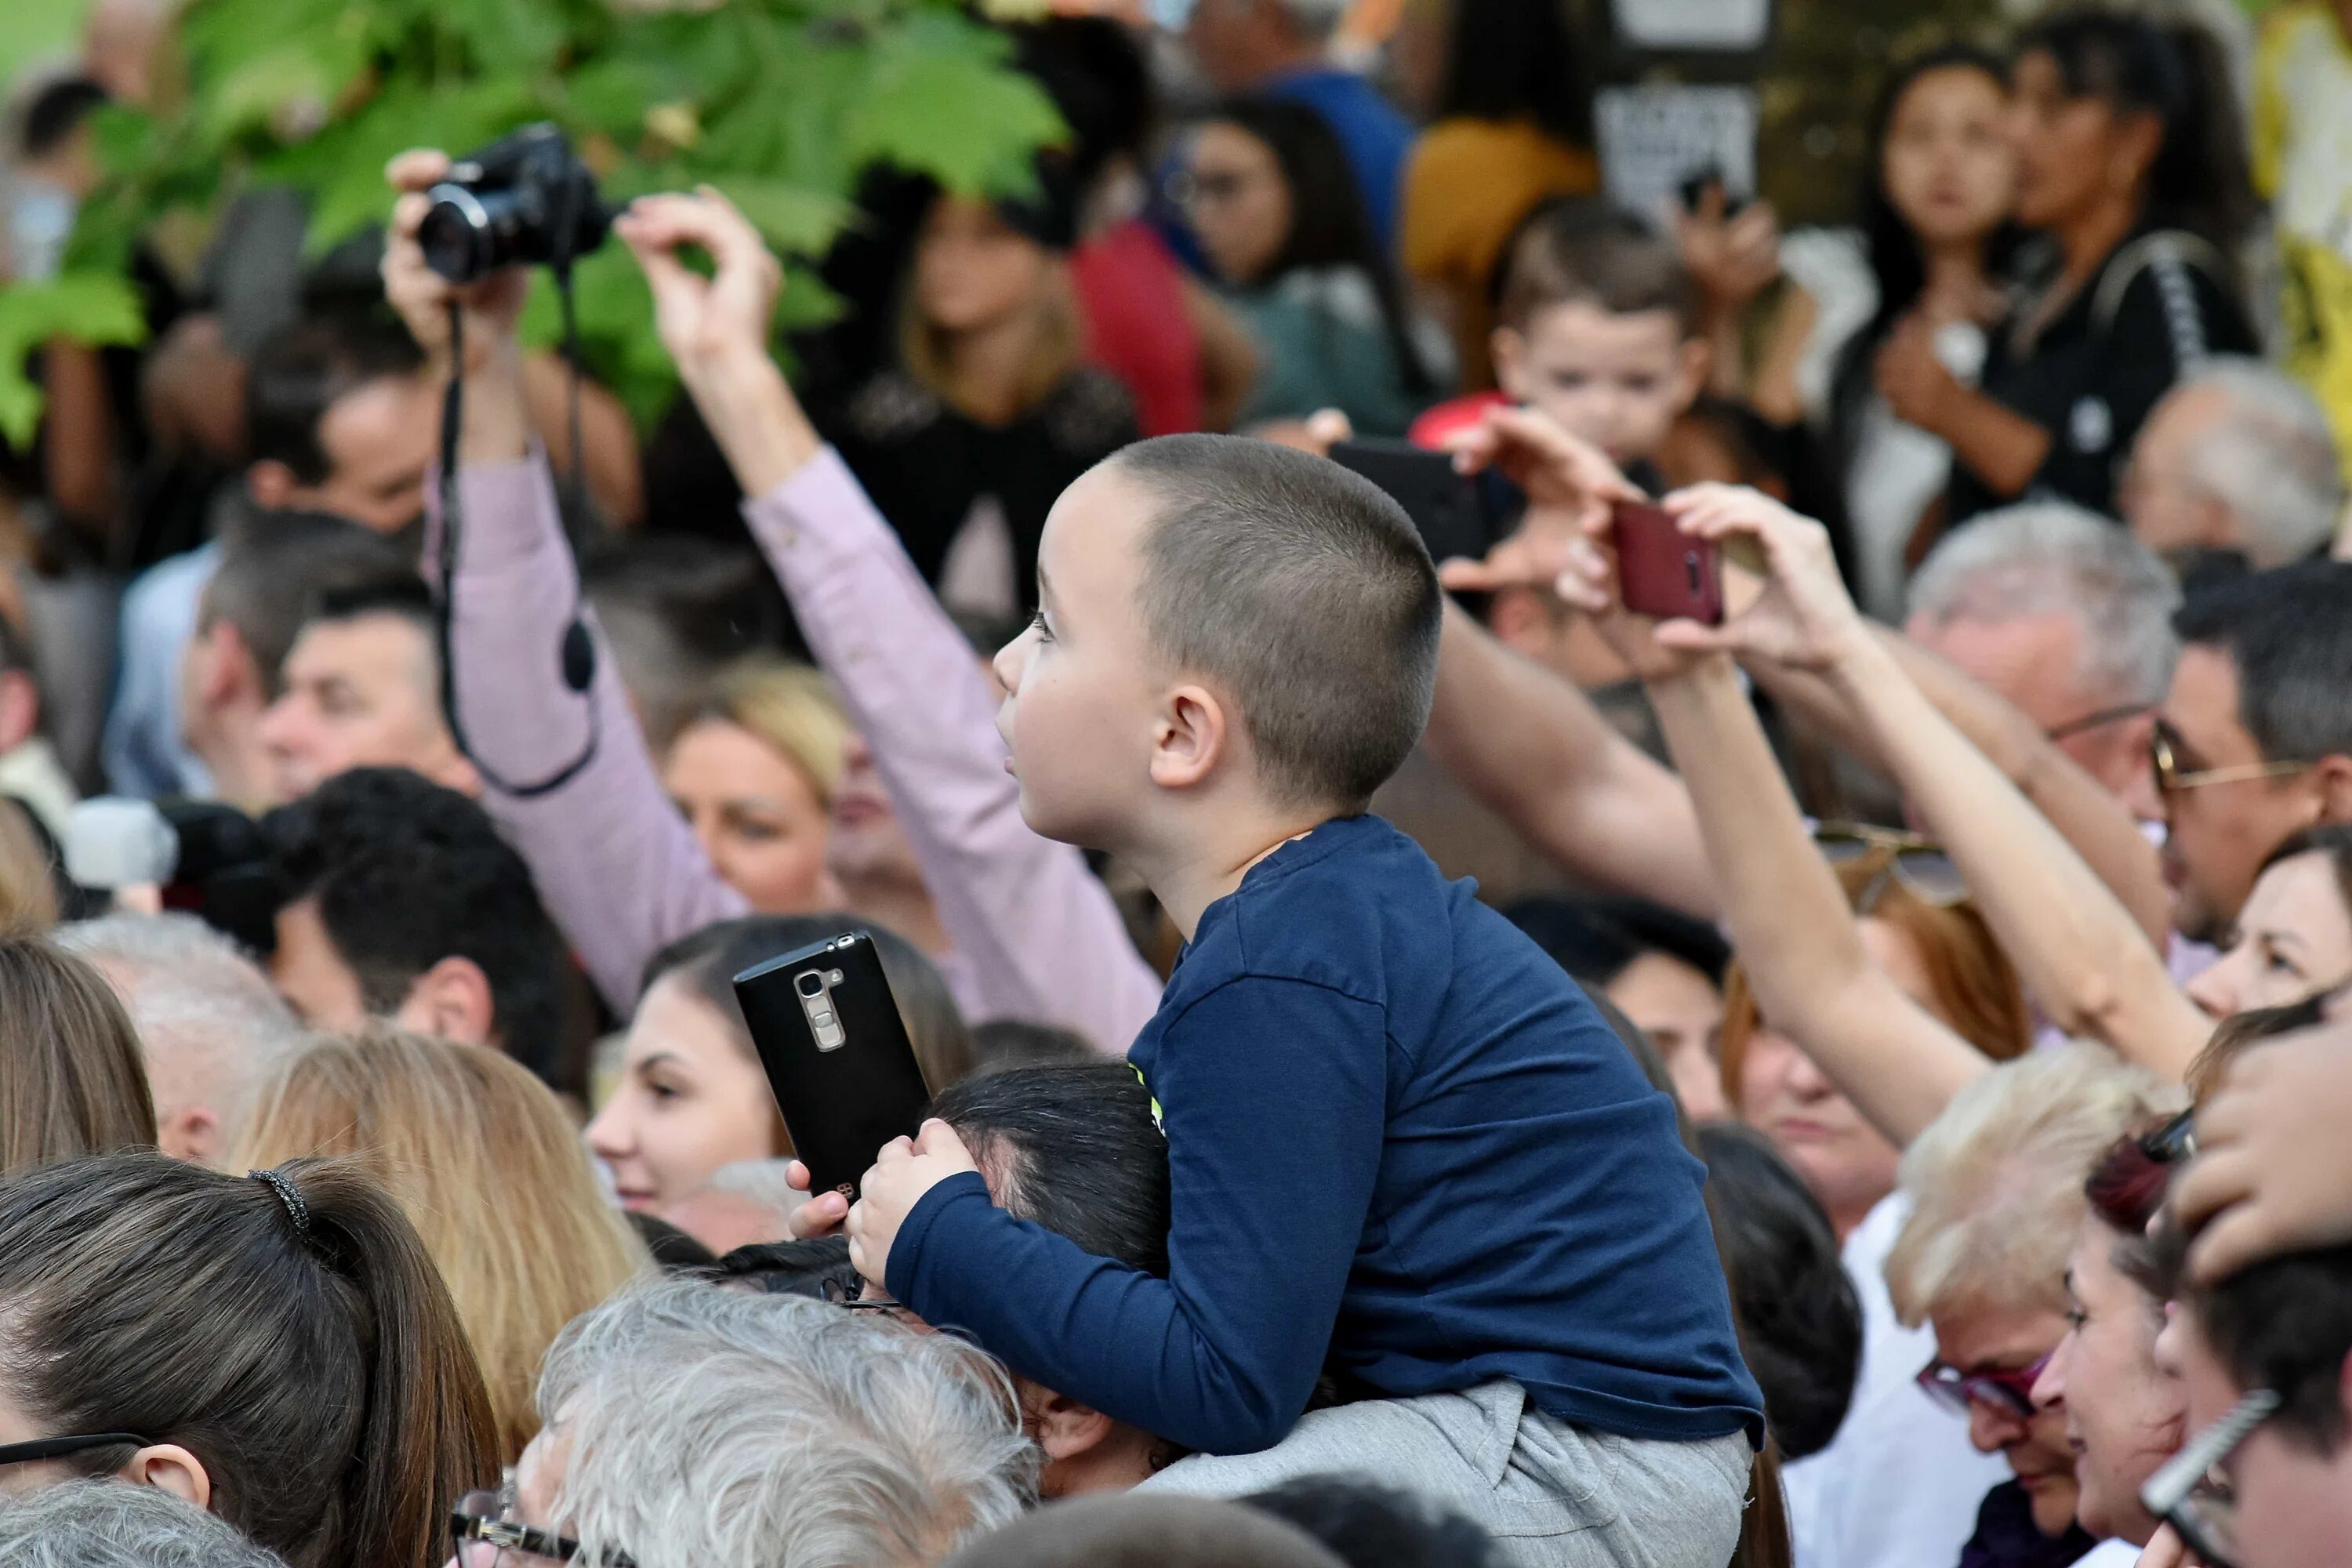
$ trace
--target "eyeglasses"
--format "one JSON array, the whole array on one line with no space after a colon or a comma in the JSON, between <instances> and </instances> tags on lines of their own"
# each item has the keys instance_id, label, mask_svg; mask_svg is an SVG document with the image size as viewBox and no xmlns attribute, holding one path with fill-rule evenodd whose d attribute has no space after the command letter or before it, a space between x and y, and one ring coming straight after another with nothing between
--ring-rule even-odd
<instances>
[{"instance_id":1,"label":"eyeglasses","mask_svg":"<svg viewBox=\"0 0 2352 1568\"><path fill-rule=\"evenodd\" d=\"M150 1440L143 1436L123 1433L100 1433L97 1434L53 1436L8 1445L0 1445L0 1467L53 1459L103 1447L122 1447L136 1448L150 1447Z\"/></svg>"},{"instance_id":2,"label":"eyeglasses","mask_svg":"<svg viewBox=\"0 0 2352 1568\"><path fill-rule=\"evenodd\" d=\"M2144 702L2104 709L2045 730L2044 736L2048 741L2060 742L2116 723L2139 717L2150 711L2153 704Z\"/></svg>"},{"instance_id":3,"label":"eyeglasses","mask_svg":"<svg viewBox=\"0 0 2352 1568\"><path fill-rule=\"evenodd\" d=\"M2141 1501L2149 1513L2170 1524L2186 1546L2209 1568L2237 1568L2234 1491L2222 1468L2235 1449L2282 1405L2282 1396L2273 1389L2250 1390L2234 1408L2197 1436L2149 1479L2141 1490Z\"/></svg>"},{"instance_id":4,"label":"eyeglasses","mask_svg":"<svg viewBox=\"0 0 2352 1568\"><path fill-rule=\"evenodd\" d=\"M456 1568L505 1568L510 1553L569 1565L581 1554L581 1544L569 1538L513 1521L517 1495L513 1470L509 1468L499 1490L478 1490L463 1495L449 1517ZM634 1561L624 1552L609 1552L604 1555L604 1568L635 1568Z\"/></svg>"},{"instance_id":5,"label":"eyeglasses","mask_svg":"<svg viewBox=\"0 0 2352 1568\"><path fill-rule=\"evenodd\" d=\"M2301 761L2285 760L2199 770L2182 770L2176 760L2175 747L2179 738L2160 720L2151 732L2149 744L2151 763L2159 793L2168 794L2231 783L2284 777L2305 771L2315 764Z\"/></svg>"},{"instance_id":6,"label":"eyeglasses","mask_svg":"<svg viewBox=\"0 0 2352 1568\"><path fill-rule=\"evenodd\" d=\"M2027 1420L2037 1413L2032 1392L2055 1353L2055 1348L2024 1369L1967 1373L1937 1359L1917 1373L1916 1384L1938 1405L1952 1414L1966 1417L1973 1405L1982 1405L1998 1413Z\"/></svg>"},{"instance_id":7,"label":"eyeglasses","mask_svg":"<svg viewBox=\"0 0 2352 1568\"><path fill-rule=\"evenodd\" d=\"M828 1274L819 1284L819 1295L828 1303L854 1310L893 1311L904 1310L901 1302L885 1296L866 1296L860 1294L863 1286Z\"/></svg>"},{"instance_id":8,"label":"eyeglasses","mask_svg":"<svg viewBox=\"0 0 2352 1568\"><path fill-rule=\"evenodd\" d=\"M1184 211L1204 205L1222 205L1238 199L1256 180L1256 174L1237 171L1214 171L1201 173L1180 171L1169 176L1164 192L1171 204Z\"/></svg>"},{"instance_id":9,"label":"eyeglasses","mask_svg":"<svg viewBox=\"0 0 2352 1568\"><path fill-rule=\"evenodd\" d=\"M1873 912L1891 882L1899 882L1911 895L1936 908L1948 908L1967 899L1967 889L1961 872L1938 843L1915 834L1856 823L1827 822L1816 825L1811 836L1824 857L1833 864L1884 860L1853 900L1855 912L1866 916Z\"/></svg>"}]
</instances>

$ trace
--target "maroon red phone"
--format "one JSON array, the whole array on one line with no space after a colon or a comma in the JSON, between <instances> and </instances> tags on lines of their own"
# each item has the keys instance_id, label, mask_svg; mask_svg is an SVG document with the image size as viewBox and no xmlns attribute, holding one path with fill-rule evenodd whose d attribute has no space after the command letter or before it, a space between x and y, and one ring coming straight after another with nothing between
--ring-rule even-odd
<instances>
[{"instance_id":1,"label":"maroon red phone","mask_svg":"<svg viewBox=\"0 0 2352 1568\"><path fill-rule=\"evenodd\" d=\"M1725 611L1718 548L1715 542L1685 535L1671 514L1648 502L1618 501L1612 510L1622 599L1628 610L1661 619L1687 619L1713 626L1721 623Z\"/></svg>"}]
</instances>

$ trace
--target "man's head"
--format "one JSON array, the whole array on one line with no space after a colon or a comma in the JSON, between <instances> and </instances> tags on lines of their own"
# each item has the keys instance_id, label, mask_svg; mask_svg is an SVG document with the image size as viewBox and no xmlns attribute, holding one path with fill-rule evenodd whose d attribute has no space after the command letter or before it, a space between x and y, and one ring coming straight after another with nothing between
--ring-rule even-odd
<instances>
[{"instance_id":1,"label":"man's head","mask_svg":"<svg viewBox=\"0 0 2352 1568\"><path fill-rule=\"evenodd\" d=\"M422 374L420 353L402 328L369 316L341 314L299 321L276 332L257 351L247 376L248 491L262 509L331 512L384 534L401 533L422 518L425 476L436 448L436 399Z\"/></svg>"},{"instance_id":2,"label":"man's head","mask_svg":"<svg viewBox=\"0 0 2352 1568\"><path fill-rule=\"evenodd\" d=\"M318 597L283 660L281 688L257 726L257 740L268 753L278 799L294 799L347 770L365 766L405 768L463 794L479 794L480 779L450 734L441 702L441 667L435 620L422 584L413 576Z\"/></svg>"},{"instance_id":3,"label":"man's head","mask_svg":"<svg viewBox=\"0 0 2352 1568\"><path fill-rule=\"evenodd\" d=\"M1513 400L1538 409L1575 435L1602 448L1620 466L1655 458L1676 419L1690 408L1706 380L1708 350L1696 333L1696 289L1674 242L1641 217L1600 201L1570 201L1539 207L1522 226L1507 254L1491 351L1498 384Z\"/></svg>"},{"instance_id":4,"label":"man's head","mask_svg":"<svg viewBox=\"0 0 2352 1568\"><path fill-rule=\"evenodd\" d=\"M2260 1388L2276 1393L2282 1404L2221 1463L2235 1500L2237 1561L2241 1568L2331 1568L2344 1559L2344 1543L2352 1538L2352 1248L2340 1247L2286 1256L2250 1267L2192 1299L2190 1352L2183 1359L2194 1430L2211 1424L2242 1394Z\"/></svg>"},{"instance_id":5,"label":"man's head","mask_svg":"<svg viewBox=\"0 0 2352 1568\"><path fill-rule=\"evenodd\" d=\"M226 937L191 914L118 915L61 927L54 934L58 946L92 963L121 998L142 1044L163 1152L196 1163L212 1163L235 1142L255 1084L301 1037L301 1026L262 971Z\"/></svg>"},{"instance_id":6,"label":"man's head","mask_svg":"<svg viewBox=\"0 0 2352 1568\"><path fill-rule=\"evenodd\" d=\"M802 1297L737 1292L699 1280L671 1279L636 1285L571 1323L547 1352L537 1400L545 1427L520 1466L520 1510L527 1521L577 1539L585 1563L628 1552L638 1561L777 1568L813 1562L930 1563L1019 1517L1034 1494L1037 1452L1022 1436L1003 1368L965 1341Z\"/></svg>"},{"instance_id":7,"label":"man's head","mask_svg":"<svg viewBox=\"0 0 2352 1568\"><path fill-rule=\"evenodd\" d=\"M2030 502L1981 516L1949 536L1926 561L1912 582L1906 635L2019 709L2108 789L2126 799L2142 799L2153 709L2163 699L2178 648L2168 619L2181 602L2179 588L2161 561L2124 530L2095 514L2063 502Z\"/></svg>"},{"instance_id":8,"label":"man's head","mask_svg":"<svg viewBox=\"0 0 2352 1568\"><path fill-rule=\"evenodd\" d=\"M1131 1496L1081 1499L1047 1507L958 1552L943 1568L1343 1568L1342 1560L1296 1524L1244 1503L1183 1495L1139 1494Z\"/></svg>"},{"instance_id":9,"label":"man's head","mask_svg":"<svg viewBox=\"0 0 2352 1568\"><path fill-rule=\"evenodd\" d=\"M463 1043L495 1044L545 1077L554 1058L561 1026L562 945L540 903L529 870L475 802L403 770L367 768L341 774L262 821L275 857L283 895L270 970L278 988L308 1024L321 1030L350 1031L374 1016Z\"/></svg>"},{"instance_id":10,"label":"man's head","mask_svg":"<svg viewBox=\"0 0 2352 1568\"><path fill-rule=\"evenodd\" d=\"M2182 649L2158 725L2161 767L2147 805L2161 811L2169 827L2165 855L2177 930L2204 941L2224 938L2269 856L2293 834L2320 824L2352 820L2352 563L2314 563L2256 574L2196 595L2174 619Z\"/></svg>"},{"instance_id":11,"label":"man's head","mask_svg":"<svg viewBox=\"0 0 2352 1568\"><path fill-rule=\"evenodd\" d=\"M970 1148L997 1206L1074 1241L1086 1252L1160 1278L1168 1275L1169 1177L1166 1142L1154 1121L1150 1092L1125 1062L1102 1061L1073 1066L1014 1068L967 1079L940 1095L929 1114L948 1122ZM1075 1401L1016 1376L1024 1425L1046 1457L1040 1489L1048 1498L1130 1488L1174 1457L1160 1439Z\"/></svg>"},{"instance_id":12,"label":"man's head","mask_svg":"<svg viewBox=\"0 0 2352 1568\"><path fill-rule=\"evenodd\" d=\"M2346 500L2343 470L2326 414L2300 383L2263 361L2236 357L2212 360L2179 384L2157 405L2140 429L2120 493L2123 514L2137 539L2169 560L2206 551L2235 552L2258 571L2290 564L2319 553L2340 521Z\"/></svg>"},{"instance_id":13,"label":"man's head","mask_svg":"<svg viewBox=\"0 0 2352 1568\"><path fill-rule=\"evenodd\" d=\"M1198 0L1189 17L1185 37L1204 76L1220 93L1239 93L1254 90L1276 75L1309 68L1321 59L1347 8L1345 0Z\"/></svg>"},{"instance_id":14,"label":"man's head","mask_svg":"<svg viewBox=\"0 0 2352 1568\"><path fill-rule=\"evenodd\" d=\"M1419 742L1433 693L1441 597L1427 552L1401 507L1370 482L1327 460L1268 443L1223 437L1179 435L1132 445L1070 486L1049 516L1040 552L1041 614L1032 628L998 656L997 674L1010 693L1002 714L1030 825L1048 836L1104 847L1173 851L1223 822L1358 813Z\"/></svg>"},{"instance_id":15,"label":"man's head","mask_svg":"<svg viewBox=\"0 0 2352 1568\"><path fill-rule=\"evenodd\" d=\"M223 555L200 599L194 635L184 655L179 676L184 736L229 800L252 801L281 798L276 765L259 737L263 714L283 693L286 658L307 622L331 603L363 601L380 593L416 593L414 561L395 543L341 519L320 513L281 512L242 517L225 536Z\"/></svg>"}]
</instances>

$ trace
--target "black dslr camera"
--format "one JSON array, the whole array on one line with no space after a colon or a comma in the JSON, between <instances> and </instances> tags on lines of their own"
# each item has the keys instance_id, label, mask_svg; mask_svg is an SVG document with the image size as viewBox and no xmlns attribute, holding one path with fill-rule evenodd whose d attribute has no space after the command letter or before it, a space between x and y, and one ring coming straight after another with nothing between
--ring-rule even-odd
<instances>
[{"instance_id":1,"label":"black dslr camera","mask_svg":"<svg viewBox=\"0 0 2352 1568\"><path fill-rule=\"evenodd\" d=\"M428 266L453 283L467 284L511 265L547 264L561 272L604 242L614 215L600 198L593 175L555 125L541 122L520 130L453 165L445 180L426 192L432 204L417 233Z\"/></svg>"}]
</instances>

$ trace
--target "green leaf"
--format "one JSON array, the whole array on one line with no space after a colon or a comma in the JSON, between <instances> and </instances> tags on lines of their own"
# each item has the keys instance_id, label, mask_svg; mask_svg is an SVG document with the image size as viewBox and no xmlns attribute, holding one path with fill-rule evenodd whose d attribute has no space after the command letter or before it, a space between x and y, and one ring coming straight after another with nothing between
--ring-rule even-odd
<instances>
[{"instance_id":1,"label":"green leaf","mask_svg":"<svg viewBox=\"0 0 2352 1568\"><path fill-rule=\"evenodd\" d=\"M0 439L21 450L35 438L43 405L40 392L25 373L27 358L46 342L60 338L88 345L127 345L142 342L146 334L142 301L136 290L122 278L93 273L68 273L40 284L13 284L0 290Z\"/></svg>"},{"instance_id":2,"label":"green leaf","mask_svg":"<svg viewBox=\"0 0 2352 1568\"><path fill-rule=\"evenodd\" d=\"M924 16L876 47L869 77L841 130L853 162L882 161L935 177L950 189L969 194L1005 194L1020 189L1027 176L1027 157L1035 147L1066 138L1067 129L1047 93L1032 79L1006 71L997 63L994 37L950 23L947 17Z\"/></svg>"},{"instance_id":3,"label":"green leaf","mask_svg":"<svg viewBox=\"0 0 2352 1568\"><path fill-rule=\"evenodd\" d=\"M779 251L806 256L823 256L844 227L856 217L856 206L838 195L772 180L736 176L721 177L713 182Z\"/></svg>"}]
</instances>

